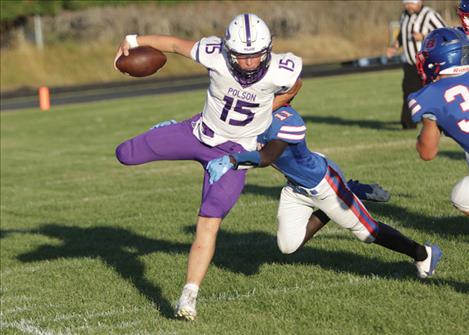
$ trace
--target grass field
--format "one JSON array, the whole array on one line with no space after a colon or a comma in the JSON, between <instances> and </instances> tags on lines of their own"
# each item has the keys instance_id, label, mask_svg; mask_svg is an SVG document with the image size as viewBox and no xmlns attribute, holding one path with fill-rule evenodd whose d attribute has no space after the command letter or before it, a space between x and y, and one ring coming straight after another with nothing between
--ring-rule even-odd
<instances>
[{"instance_id":1,"label":"grass field","mask_svg":"<svg viewBox=\"0 0 469 335\"><path fill-rule=\"evenodd\" d=\"M414 148L416 131L402 132L397 122L400 108L400 71L307 80L294 103L307 122L309 148L325 153L339 164L348 176L366 182L378 182L392 192L391 202L384 204L368 204L372 214L418 241L437 241L445 253L435 277L425 282L416 279L414 266L408 258L374 245L363 244L333 223L329 223L319 235L295 255L281 255L275 241L277 198L284 181L282 176L270 168L250 171L244 193L222 226L215 258L202 287L198 305L199 318L192 324L172 319L172 308L185 281L186 259L194 233L194 224L200 199L202 168L195 162L160 162L134 167L123 167L114 158L114 147L122 141L147 129L156 122L172 118L182 120L200 111L205 95L203 91L57 107L48 113L31 110L1 114L1 334L364 334L466 334L469 317L469 221L452 208L448 199L452 187L468 171L461 149L448 139L442 139L439 157L431 162L420 161Z\"/></svg>"}]
</instances>

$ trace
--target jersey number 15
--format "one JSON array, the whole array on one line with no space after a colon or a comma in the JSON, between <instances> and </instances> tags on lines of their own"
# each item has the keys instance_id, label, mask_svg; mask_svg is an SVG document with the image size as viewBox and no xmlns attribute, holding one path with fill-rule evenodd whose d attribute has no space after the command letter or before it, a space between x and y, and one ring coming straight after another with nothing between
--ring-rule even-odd
<instances>
[{"instance_id":1,"label":"jersey number 15","mask_svg":"<svg viewBox=\"0 0 469 335\"><path fill-rule=\"evenodd\" d=\"M237 126L244 126L252 122L255 114L249 109L259 107L259 103L252 103L241 100L236 100L236 103L234 109L235 112L246 115L246 119L242 120L229 119L228 122L230 125ZM221 114L220 118L222 121L226 121L228 116L229 112L233 106L235 99L228 96L224 96L223 100L225 101L225 105Z\"/></svg>"}]
</instances>

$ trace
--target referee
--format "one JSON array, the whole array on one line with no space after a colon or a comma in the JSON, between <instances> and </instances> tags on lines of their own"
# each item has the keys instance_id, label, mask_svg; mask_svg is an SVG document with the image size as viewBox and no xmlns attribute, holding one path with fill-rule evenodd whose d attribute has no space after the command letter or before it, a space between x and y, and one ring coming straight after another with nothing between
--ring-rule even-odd
<instances>
[{"instance_id":1,"label":"referee","mask_svg":"<svg viewBox=\"0 0 469 335\"><path fill-rule=\"evenodd\" d=\"M446 24L438 13L429 7L423 5L422 1L418 0L403 0L404 10L401 15L400 20L400 31L396 39L387 51L387 57L394 56L398 48L402 46L404 58L403 68L404 72L404 76L402 84L403 96L403 102L401 114L401 124L404 129L416 129L416 124L412 122L411 113L407 105L407 99L408 95L422 88L422 83L417 71L415 58L420 49L422 42L427 34L431 31L438 28L444 27Z\"/></svg>"}]
</instances>

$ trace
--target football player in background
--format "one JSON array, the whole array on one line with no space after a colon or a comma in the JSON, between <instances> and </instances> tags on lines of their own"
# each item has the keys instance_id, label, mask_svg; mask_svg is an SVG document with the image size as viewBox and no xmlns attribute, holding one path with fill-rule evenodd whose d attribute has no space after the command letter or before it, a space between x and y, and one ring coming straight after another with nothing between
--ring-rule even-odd
<instances>
[{"instance_id":1,"label":"football player in background","mask_svg":"<svg viewBox=\"0 0 469 335\"><path fill-rule=\"evenodd\" d=\"M374 219L363 204L347 185L344 177L338 166L321 154L309 151L305 142L306 125L296 110L287 105L275 111L271 126L258 139L258 145L262 150L229 154L211 161L207 164L207 170L210 176L210 183L222 182L226 173L244 166L263 167L271 165L285 175L287 182L281 193L278 214L277 244L282 253L290 254L296 251L308 241L330 218L344 228L348 229L363 242L374 243L389 249L409 256L414 259L417 270L417 275L421 278L431 277L442 254L437 245L422 245L408 238L393 228ZM313 213L313 208L320 209Z\"/></svg>"},{"instance_id":2,"label":"football player in background","mask_svg":"<svg viewBox=\"0 0 469 335\"><path fill-rule=\"evenodd\" d=\"M446 24L439 13L425 4L422 0L402 0L402 4L404 8L400 17L400 27L398 35L386 53L388 58L394 56L399 48L402 48L402 67L403 71L402 90L403 95L400 122L403 129L416 129L417 125L412 122L410 110L407 105L407 98L409 94L417 91L423 87L415 67L415 57L419 50L424 39L432 30L446 26Z\"/></svg>"},{"instance_id":3,"label":"football player in background","mask_svg":"<svg viewBox=\"0 0 469 335\"><path fill-rule=\"evenodd\" d=\"M228 154L238 153L256 149L256 137L269 127L272 119L272 110L281 106L294 97L301 87L300 75L302 68L302 59L291 53L276 54L271 51L272 47L271 35L268 27L263 20L253 14L242 14L235 17L228 26L223 37L206 37L196 41L161 35L149 35L143 36L129 35L120 43L115 60L122 54L127 56L130 49L140 46L149 46L164 52L175 53L192 59L208 69L210 82L202 112L185 121L176 123L171 121L128 140L119 145L116 150L117 159L124 165L137 165L159 160L195 160L204 166L212 159ZM192 321L196 316L196 300L199 288L214 254L217 234L223 219L234 205L239 197L245 183L246 170L230 170L221 183L213 184L208 183L208 173L204 173L202 198L197 220L195 238L189 253L186 282L176 308L176 317Z\"/></svg>"},{"instance_id":4,"label":"football player in background","mask_svg":"<svg viewBox=\"0 0 469 335\"><path fill-rule=\"evenodd\" d=\"M438 152L439 141L442 132L456 141L465 151L466 159L469 165L469 40L461 30L456 28L441 28L430 33L424 41L422 48L417 57L417 68L423 81L426 86L417 92L409 96L408 102L414 122L422 122L422 128L417 139L416 148L421 158L426 161L434 159ZM469 176L465 176L454 188L451 195L451 200L454 206L465 214L469 216Z\"/></svg>"},{"instance_id":5,"label":"football player in background","mask_svg":"<svg viewBox=\"0 0 469 335\"><path fill-rule=\"evenodd\" d=\"M460 18L462 27L465 33L469 36L469 0L461 0L457 10L457 13Z\"/></svg>"}]
</instances>

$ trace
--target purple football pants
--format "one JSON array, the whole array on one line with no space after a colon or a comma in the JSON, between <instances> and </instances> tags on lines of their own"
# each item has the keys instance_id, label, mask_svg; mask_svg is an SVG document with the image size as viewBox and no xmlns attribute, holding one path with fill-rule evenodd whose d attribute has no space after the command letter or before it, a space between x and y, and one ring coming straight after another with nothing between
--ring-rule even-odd
<instances>
[{"instance_id":1,"label":"purple football pants","mask_svg":"<svg viewBox=\"0 0 469 335\"><path fill-rule=\"evenodd\" d=\"M199 141L193 134L193 123L200 118L200 113L190 119L171 125L150 130L124 142L116 148L116 157L123 165L137 165L159 160L192 160L200 162L204 168L204 182L202 193L201 206L199 210L199 216L217 218L224 218L235 204L241 193L245 183L246 170L230 170L217 182L211 185L209 183L209 176L205 168L210 160L229 154L246 151L241 145L230 141L214 147L207 146Z\"/></svg>"}]
</instances>

